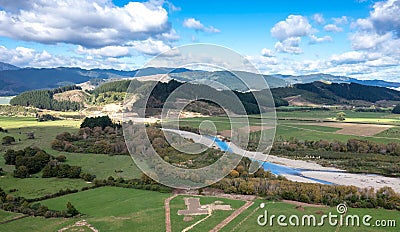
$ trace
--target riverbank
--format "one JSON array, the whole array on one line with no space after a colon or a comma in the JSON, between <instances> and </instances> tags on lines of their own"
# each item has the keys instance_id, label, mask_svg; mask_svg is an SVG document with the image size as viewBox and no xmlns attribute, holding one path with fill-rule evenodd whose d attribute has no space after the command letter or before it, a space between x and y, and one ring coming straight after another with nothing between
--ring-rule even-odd
<instances>
[{"instance_id":1,"label":"riverbank","mask_svg":"<svg viewBox=\"0 0 400 232\"><path fill-rule=\"evenodd\" d=\"M264 153L258 152L246 151L232 143L227 143L232 153L247 157L254 160L262 161L280 165L286 168L296 169L295 173L291 172L281 173L279 175L285 176L288 180L300 182L315 183L324 183L324 182L332 184L354 186L361 188L371 188L378 189L387 186L400 193L400 178L385 177L378 175L359 174L349 173L343 170L332 167L324 167L316 163L311 161L297 160L281 157L263 154ZM210 147L210 139L205 139L200 135L191 132L168 129L165 130L176 133L183 137L192 139L196 142L203 144Z\"/></svg>"}]
</instances>

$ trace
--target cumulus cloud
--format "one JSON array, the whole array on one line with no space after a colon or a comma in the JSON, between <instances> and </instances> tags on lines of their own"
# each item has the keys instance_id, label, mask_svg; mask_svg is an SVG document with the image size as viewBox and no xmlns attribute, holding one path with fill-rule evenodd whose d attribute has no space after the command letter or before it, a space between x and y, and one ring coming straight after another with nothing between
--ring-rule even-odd
<instances>
[{"instance_id":1,"label":"cumulus cloud","mask_svg":"<svg viewBox=\"0 0 400 232\"><path fill-rule=\"evenodd\" d=\"M352 41L352 45L353 49L358 50L375 49L383 43L388 40L391 39L392 35L391 33L387 33L382 35L376 34L378 33L357 32L350 36L350 40Z\"/></svg>"},{"instance_id":2,"label":"cumulus cloud","mask_svg":"<svg viewBox=\"0 0 400 232\"><path fill-rule=\"evenodd\" d=\"M275 56L273 51L269 50L271 49L263 48L261 51L261 55L265 57L271 57Z\"/></svg>"},{"instance_id":3,"label":"cumulus cloud","mask_svg":"<svg viewBox=\"0 0 400 232\"><path fill-rule=\"evenodd\" d=\"M290 15L283 21L278 22L274 26L270 31L272 36L278 40L275 45L276 52L296 54L300 54L304 51L300 48L301 38L308 36L310 39L309 44L313 44L332 41L332 39L330 36L318 37L313 34L318 31L314 28L313 28L306 17L299 15ZM323 16L319 14L315 14L313 17L314 21L321 23L323 23Z\"/></svg>"},{"instance_id":4,"label":"cumulus cloud","mask_svg":"<svg viewBox=\"0 0 400 232\"><path fill-rule=\"evenodd\" d=\"M389 1L377 2L375 3L369 19L372 24L374 28L379 34L384 34L393 31L398 38L400 35L400 0L387 0Z\"/></svg>"},{"instance_id":5,"label":"cumulus cloud","mask_svg":"<svg viewBox=\"0 0 400 232\"><path fill-rule=\"evenodd\" d=\"M301 38L299 37L291 37L287 39L286 39L281 42L279 41L275 44L275 48L278 52L296 54L300 54L302 53L302 49L300 47Z\"/></svg>"},{"instance_id":6,"label":"cumulus cloud","mask_svg":"<svg viewBox=\"0 0 400 232\"><path fill-rule=\"evenodd\" d=\"M220 30L212 26L209 26L207 27L204 25L198 20L194 18L187 18L189 19L185 19L183 23L183 26L187 28L194 29L197 31L201 31L209 33L219 33L220 31Z\"/></svg>"},{"instance_id":7,"label":"cumulus cloud","mask_svg":"<svg viewBox=\"0 0 400 232\"><path fill-rule=\"evenodd\" d=\"M324 30L328 32L342 32L343 30L343 29L334 24L329 24L324 26Z\"/></svg>"},{"instance_id":8,"label":"cumulus cloud","mask_svg":"<svg viewBox=\"0 0 400 232\"><path fill-rule=\"evenodd\" d=\"M325 19L324 19L323 15L318 13L319 14L314 14L313 16L313 20L318 24L323 24L325 23Z\"/></svg>"},{"instance_id":9,"label":"cumulus cloud","mask_svg":"<svg viewBox=\"0 0 400 232\"><path fill-rule=\"evenodd\" d=\"M351 41L353 49L358 50L366 50L374 52L378 52L388 57L391 57L399 61L400 59L400 40L399 36L400 30L400 0L386 0L388 1L377 2L373 5L372 10L367 18L358 19L352 26L357 30L349 37Z\"/></svg>"},{"instance_id":10,"label":"cumulus cloud","mask_svg":"<svg viewBox=\"0 0 400 232\"><path fill-rule=\"evenodd\" d=\"M73 0L65 1L49 0L27 1L10 1L0 0L0 36L21 40L37 42L47 44L66 43L80 45L89 48L126 44L124 43L135 40L142 40L161 35L170 31L171 27L168 21L168 13L162 6L164 1L151 1L143 3L139 2L130 2L122 7L115 6L110 0Z\"/></svg>"},{"instance_id":11,"label":"cumulus cloud","mask_svg":"<svg viewBox=\"0 0 400 232\"><path fill-rule=\"evenodd\" d=\"M131 59L127 60L122 58L118 58L110 57L101 59L92 57L91 54L85 57L79 56L74 56L74 57L62 55L55 55L48 52L46 50L40 51L30 48L22 47L22 46L11 49L4 46L0 46L0 61L6 62L20 67L50 68L59 67L79 67L87 69L99 68L110 69L125 69L123 70L131 69L135 67L135 65Z\"/></svg>"},{"instance_id":12,"label":"cumulus cloud","mask_svg":"<svg viewBox=\"0 0 400 232\"><path fill-rule=\"evenodd\" d=\"M13 49L9 49L4 46L0 46L0 60L7 62L20 67L25 67L29 66L34 67L52 67L61 66L65 64L65 60L64 60L59 57L54 56L49 53L45 50L41 51L37 51L33 49L20 46Z\"/></svg>"},{"instance_id":13,"label":"cumulus cloud","mask_svg":"<svg viewBox=\"0 0 400 232\"><path fill-rule=\"evenodd\" d=\"M274 25L274 26L271 30L271 34L272 36L280 41L283 41L289 38L294 37L301 37L306 36L313 32L313 29L306 17L299 15L289 15L287 19L285 21L281 21Z\"/></svg>"},{"instance_id":14,"label":"cumulus cloud","mask_svg":"<svg viewBox=\"0 0 400 232\"><path fill-rule=\"evenodd\" d=\"M128 44L137 51L147 55L157 55L163 52L167 51L171 49L171 47L160 40L156 40L149 38L149 39L142 41L134 41Z\"/></svg>"},{"instance_id":15,"label":"cumulus cloud","mask_svg":"<svg viewBox=\"0 0 400 232\"><path fill-rule=\"evenodd\" d=\"M108 46L96 49L88 49L79 45L78 44L77 53L81 54L85 54L98 56L103 57L120 57L125 56L129 54L129 48L124 46Z\"/></svg>"},{"instance_id":16,"label":"cumulus cloud","mask_svg":"<svg viewBox=\"0 0 400 232\"><path fill-rule=\"evenodd\" d=\"M309 44L315 44L325 42L331 42L334 40L329 36L318 37L314 35L311 35L310 38Z\"/></svg>"}]
</instances>

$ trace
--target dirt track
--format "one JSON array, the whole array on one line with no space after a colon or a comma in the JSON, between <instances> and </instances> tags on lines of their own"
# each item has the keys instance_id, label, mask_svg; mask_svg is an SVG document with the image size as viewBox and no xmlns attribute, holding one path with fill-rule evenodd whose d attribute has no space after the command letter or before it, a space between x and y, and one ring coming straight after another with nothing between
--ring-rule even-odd
<instances>
[{"instance_id":1,"label":"dirt track","mask_svg":"<svg viewBox=\"0 0 400 232\"><path fill-rule=\"evenodd\" d=\"M213 232L216 232L220 230L233 220L238 216L252 205L255 203L251 201L247 201L244 205L232 213L231 215L226 218L220 223L211 230L209 231Z\"/></svg>"}]
</instances>

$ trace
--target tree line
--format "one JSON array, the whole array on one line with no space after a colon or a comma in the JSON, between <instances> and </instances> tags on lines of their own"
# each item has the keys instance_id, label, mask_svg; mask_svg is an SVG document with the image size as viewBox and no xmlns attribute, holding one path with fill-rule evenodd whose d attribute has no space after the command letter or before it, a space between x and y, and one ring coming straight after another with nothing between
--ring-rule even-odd
<instances>
[{"instance_id":1,"label":"tree line","mask_svg":"<svg viewBox=\"0 0 400 232\"><path fill-rule=\"evenodd\" d=\"M71 217L81 214L69 201L67 204L65 210L51 210L46 206L39 203L31 203L26 199L22 197L16 197L10 194L6 194L4 190L0 187L0 209L7 211L16 213L20 213L32 216L42 216L46 218L57 217Z\"/></svg>"}]
</instances>

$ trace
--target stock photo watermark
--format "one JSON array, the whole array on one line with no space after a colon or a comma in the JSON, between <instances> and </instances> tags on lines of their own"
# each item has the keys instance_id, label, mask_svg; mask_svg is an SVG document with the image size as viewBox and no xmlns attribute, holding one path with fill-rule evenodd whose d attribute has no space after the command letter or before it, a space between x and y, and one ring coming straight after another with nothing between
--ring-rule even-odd
<instances>
[{"instance_id":1,"label":"stock photo watermark","mask_svg":"<svg viewBox=\"0 0 400 232\"><path fill-rule=\"evenodd\" d=\"M329 212L329 213L316 216L311 214L298 215L294 214L289 215L279 214L274 214L265 209L266 205L265 203L261 203L259 207L265 211L257 217L257 225L264 227L301 227L320 227L328 225L334 227L340 226L341 227L359 227L363 226L368 227L396 227L397 223L396 219L374 219L374 217L368 214L362 215L356 214L352 214L348 213L348 209L345 203L339 204L336 208L336 212Z\"/></svg>"}]
</instances>

